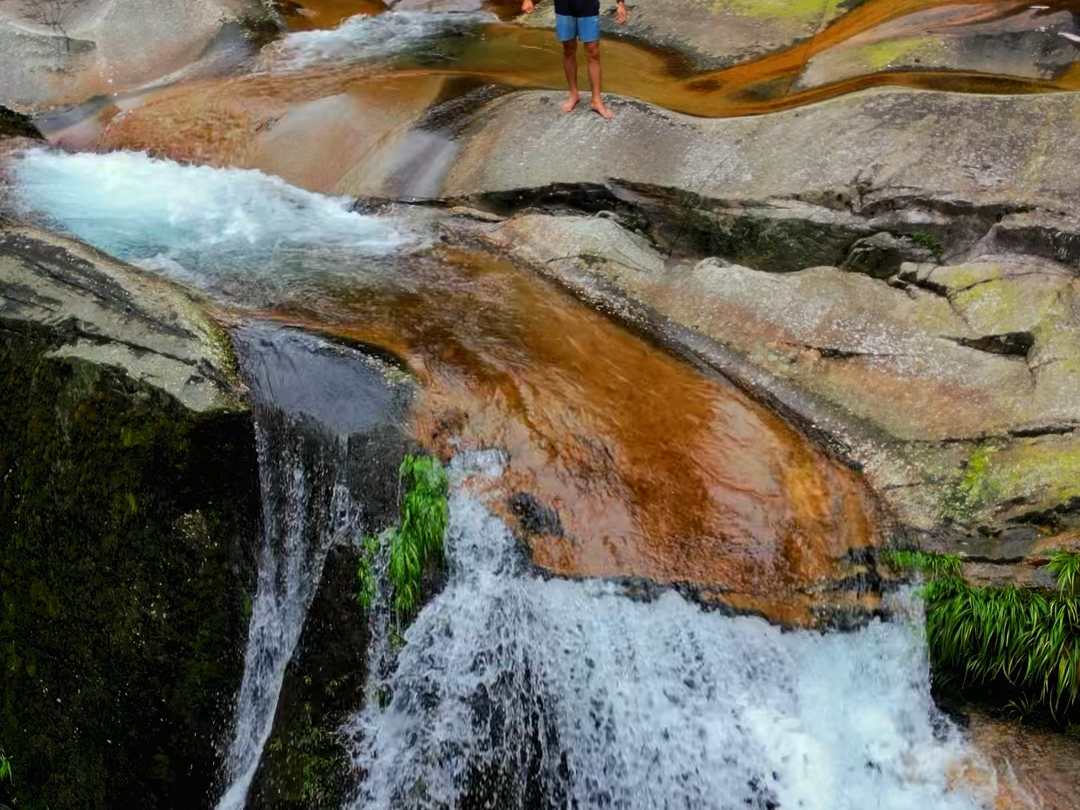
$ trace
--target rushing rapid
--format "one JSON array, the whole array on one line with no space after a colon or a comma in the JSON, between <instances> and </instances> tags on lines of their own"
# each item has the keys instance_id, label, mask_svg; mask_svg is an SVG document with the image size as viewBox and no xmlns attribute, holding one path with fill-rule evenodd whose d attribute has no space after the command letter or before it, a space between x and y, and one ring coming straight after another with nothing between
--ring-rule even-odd
<instances>
[{"instance_id":1,"label":"rushing rapid","mask_svg":"<svg viewBox=\"0 0 1080 810\"><path fill-rule=\"evenodd\" d=\"M290 33L272 48L271 61L274 70L300 70L324 64L339 65L362 61L372 61L407 54L420 57L438 41L466 35L484 24L499 22L495 15L487 12L430 12L393 11L377 15L357 15L347 19L334 29ZM428 55L438 56L437 52Z\"/></svg>"},{"instance_id":2,"label":"rushing rapid","mask_svg":"<svg viewBox=\"0 0 1080 810\"><path fill-rule=\"evenodd\" d=\"M315 264L322 253L326 266L333 266L335 254L381 256L403 247L410 239L405 229L387 219L353 212L351 198L320 195L291 186L279 178L256 171L185 165L139 153L68 154L40 149L29 151L11 163L17 206L111 254L186 282L209 288L229 277L234 285L254 276L269 276L265 269L272 266L279 281L287 281L296 269L289 260L302 252L307 265Z\"/></svg>"},{"instance_id":3,"label":"rushing rapid","mask_svg":"<svg viewBox=\"0 0 1080 810\"><path fill-rule=\"evenodd\" d=\"M874 623L856 633L785 632L757 618L733 618L701 609L671 590L651 602L634 601L611 584L540 578L521 561L509 529L469 492L467 477L498 475L501 460L489 453L455 465L448 543L450 582L409 627L395 670L380 692L388 699L368 706L350 725L357 765L368 777L352 809L454 807L537 808L797 808L809 810L958 810L982 805L957 777L974 763L955 727L937 710L931 698L924 641L914 622Z\"/></svg>"}]
</instances>

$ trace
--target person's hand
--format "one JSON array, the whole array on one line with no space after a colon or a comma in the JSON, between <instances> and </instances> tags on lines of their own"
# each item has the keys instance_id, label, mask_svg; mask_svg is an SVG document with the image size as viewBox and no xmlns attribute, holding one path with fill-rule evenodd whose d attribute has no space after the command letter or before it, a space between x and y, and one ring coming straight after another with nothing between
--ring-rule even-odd
<instances>
[{"instance_id":1,"label":"person's hand","mask_svg":"<svg viewBox=\"0 0 1080 810\"><path fill-rule=\"evenodd\" d=\"M627 17L627 11L625 3L617 3L617 20L618 24L625 24ZM525 0L525 2L529 2L531 6L530 0Z\"/></svg>"},{"instance_id":2,"label":"person's hand","mask_svg":"<svg viewBox=\"0 0 1080 810\"><path fill-rule=\"evenodd\" d=\"M522 11L527 14L531 14L534 9L534 5L533 0L523 0L522 5Z\"/></svg>"}]
</instances>

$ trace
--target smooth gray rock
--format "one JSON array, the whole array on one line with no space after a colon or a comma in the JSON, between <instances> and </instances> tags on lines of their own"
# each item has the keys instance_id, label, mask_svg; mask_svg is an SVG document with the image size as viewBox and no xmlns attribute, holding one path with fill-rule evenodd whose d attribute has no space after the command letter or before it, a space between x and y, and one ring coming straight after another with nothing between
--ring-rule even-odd
<instances>
[{"instance_id":1,"label":"smooth gray rock","mask_svg":"<svg viewBox=\"0 0 1080 810\"><path fill-rule=\"evenodd\" d=\"M214 321L175 285L126 265L76 241L27 227L0 228L0 319L30 322L51 327L65 338L51 356L81 358L97 364L121 368L131 378L162 389L194 412L239 408L235 363L228 337Z\"/></svg>"},{"instance_id":2,"label":"smooth gray rock","mask_svg":"<svg viewBox=\"0 0 1080 810\"><path fill-rule=\"evenodd\" d=\"M0 103L24 111L83 100L93 95L114 93L156 80L188 65L200 57L227 23L234 22L246 29L275 25L271 5L257 0L0 0L0 74L5 78L0 90Z\"/></svg>"},{"instance_id":3,"label":"smooth gray rock","mask_svg":"<svg viewBox=\"0 0 1080 810\"><path fill-rule=\"evenodd\" d=\"M845 0L835 3L762 3L743 0L652 0L643 3L627 2L628 22L621 26L616 23L614 0L601 2L601 23L604 36L626 35L653 45L675 50L685 55L698 67L719 67L743 62L770 52L783 50L814 35L846 11L859 4L861 0ZM517 21L527 26L554 28L554 11L552 2L540 2L532 15L521 15Z\"/></svg>"},{"instance_id":4,"label":"smooth gray rock","mask_svg":"<svg viewBox=\"0 0 1080 810\"><path fill-rule=\"evenodd\" d=\"M1049 211L1070 211L1080 200L1080 167L1073 157L1080 146L1080 93L1027 96L963 95L877 88L779 114L727 119L701 119L669 112L638 102L612 98L615 120L606 121L584 109L566 116L558 112L559 94L542 92L517 93L492 101L459 130L460 151L452 163L442 191L446 196L473 196L563 184L594 184L610 188L629 201L644 191L666 188L681 191L688 216L716 211L715 203L813 206L823 221L856 215L879 218L868 223L875 231L900 222L912 228L935 226L945 206L958 213L965 209L1001 207L1006 214L1025 207ZM958 126L961 121L993 121L993 126Z\"/></svg>"}]
</instances>

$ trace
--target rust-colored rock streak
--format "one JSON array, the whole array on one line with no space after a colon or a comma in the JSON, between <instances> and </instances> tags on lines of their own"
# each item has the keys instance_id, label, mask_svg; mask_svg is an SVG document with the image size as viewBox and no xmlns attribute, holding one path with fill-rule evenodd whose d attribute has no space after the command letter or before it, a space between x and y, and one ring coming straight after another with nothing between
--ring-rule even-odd
<instances>
[{"instance_id":1,"label":"rust-colored rock streak","mask_svg":"<svg viewBox=\"0 0 1080 810\"><path fill-rule=\"evenodd\" d=\"M1080 741L1051 730L1027 726L1010 720L996 719L979 710L971 711L968 729L974 748L987 760L997 774L998 788L995 810L1073 810L1077 805L1077 789L1080 784Z\"/></svg>"},{"instance_id":2,"label":"rust-colored rock streak","mask_svg":"<svg viewBox=\"0 0 1080 810\"><path fill-rule=\"evenodd\" d=\"M425 382L425 397L415 421L418 436L437 447L501 447L510 452L509 490L526 490L557 509L565 532L532 538L535 562L563 575L646 577L665 582L692 582L741 593L740 604L794 620L801 609L784 610L784 602L837 575L842 554L876 540L871 501L858 477L823 454L784 422L717 377L703 373L657 349L540 280L498 261L462 251L419 262L405 278L399 275L375 285L353 283L331 295L282 307L274 316L341 336L386 346L406 357Z\"/></svg>"},{"instance_id":3,"label":"rust-colored rock streak","mask_svg":"<svg viewBox=\"0 0 1080 810\"><path fill-rule=\"evenodd\" d=\"M270 72L191 82L123 100L124 114L115 106L94 112L95 120L53 137L70 148L88 148L87 132L100 132L89 148L147 150L158 155L202 163L264 169L312 190L356 194L384 193L378 181L391 170L395 144L426 107L447 95L446 79L461 78L516 87L557 89L564 86L559 48L550 31L500 24L485 26L482 37L455 41L452 58L432 64L411 63L405 58L391 64L320 64L305 70ZM673 54L615 38L604 41L605 87L612 93L639 98L682 113L712 117L760 114L805 105L869 87L885 85L984 93L1033 93L1080 89L1080 71L1068 68L1049 80L962 70L880 70L808 86L796 84L807 62L817 55L865 41L887 40L926 26L926 15L933 10L952 34L995 20L1032 26L1031 4L1002 0L979 3L932 0L871 0L839 18L812 38L780 52L714 72L692 75ZM310 6L320 26L363 4L341 2ZM1049 2L1049 10L1073 9L1075 0ZM327 141L336 144L333 150L310 148Z\"/></svg>"}]
</instances>

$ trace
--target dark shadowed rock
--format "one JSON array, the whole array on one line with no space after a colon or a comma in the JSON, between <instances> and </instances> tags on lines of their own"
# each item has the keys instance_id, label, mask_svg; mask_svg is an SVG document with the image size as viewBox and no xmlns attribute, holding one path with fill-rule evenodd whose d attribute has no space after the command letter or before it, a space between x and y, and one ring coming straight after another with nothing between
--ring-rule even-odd
<instances>
[{"instance_id":1,"label":"dark shadowed rock","mask_svg":"<svg viewBox=\"0 0 1080 810\"><path fill-rule=\"evenodd\" d=\"M851 246L846 257L840 266L842 270L864 273L875 278L887 278L896 273L904 262L933 262L936 258L934 249L924 244L919 244L910 236L898 236L885 232L880 232L870 236L859 239Z\"/></svg>"},{"instance_id":2,"label":"dark shadowed rock","mask_svg":"<svg viewBox=\"0 0 1080 810\"><path fill-rule=\"evenodd\" d=\"M259 520L257 471L251 417L237 397L231 348L225 335L182 292L75 242L26 228L0 230L0 618L2 655L0 739L17 764L16 782L2 787L18 806L84 809L95 807L205 807L220 768L216 744L242 668L247 622L245 605L254 585L254 552Z\"/></svg>"},{"instance_id":3,"label":"dark shadowed rock","mask_svg":"<svg viewBox=\"0 0 1080 810\"><path fill-rule=\"evenodd\" d=\"M286 669L269 739L248 794L247 807L253 810L338 810L355 789L357 777L338 729L363 706L369 639L369 619L358 598L357 565L362 534L377 534L398 519L399 464L413 444L402 426L414 393L412 379L400 369L400 362L381 351L375 357L367 346L347 345L272 324L256 323L239 328L234 334L260 425L267 419L289 423L288 432L305 434L304 447L318 446L315 458L304 464L348 489L356 535L337 537L328 554L297 648Z\"/></svg>"},{"instance_id":4,"label":"dark shadowed rock","mask_svg":"<svg viewBox=\"0 0 1080 810\"><path fill-rule=\"evenodd\" d=\"M0 139L13 138L28 138L34 140L42 140L41 134L28 116L13 111L4 106L0 106Z\"/></svg>"}]
</instances>

